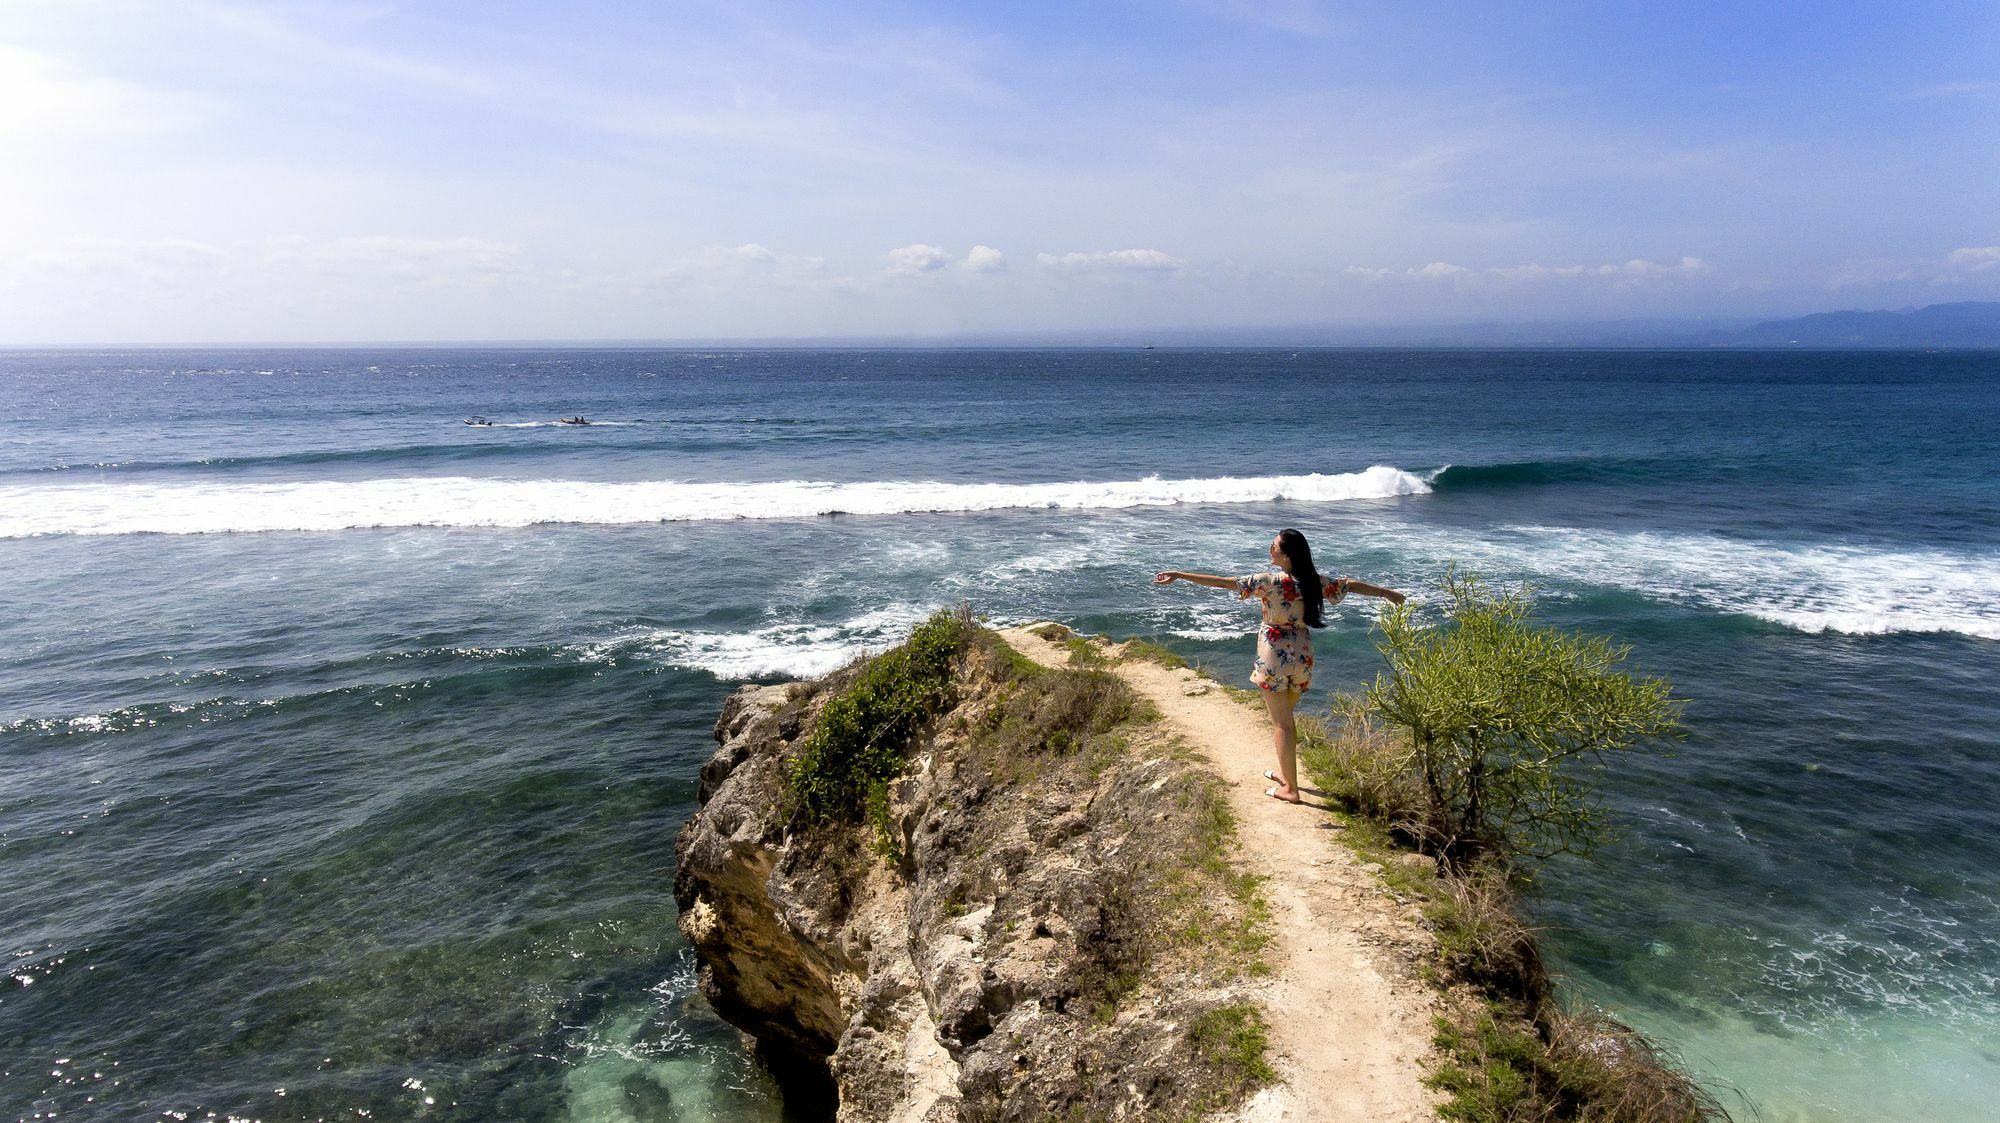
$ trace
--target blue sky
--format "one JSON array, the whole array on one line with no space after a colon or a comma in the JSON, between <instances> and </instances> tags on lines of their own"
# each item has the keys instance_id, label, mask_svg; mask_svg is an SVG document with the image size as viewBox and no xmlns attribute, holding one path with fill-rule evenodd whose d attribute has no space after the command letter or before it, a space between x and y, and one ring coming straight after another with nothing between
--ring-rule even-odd
<instances>
[{"instance_id":1,"label":"blue sky","mask_svg":"<svg viewBox=\"0 0 2000 1123\"><path fill-rule=\"evenodd\" d=\"M1116 3L239 3L214 0L0 0L0 343L821 337L1781 315L2000 297L2000 4L1982 3Z\"/></svg>"}]
</instances>

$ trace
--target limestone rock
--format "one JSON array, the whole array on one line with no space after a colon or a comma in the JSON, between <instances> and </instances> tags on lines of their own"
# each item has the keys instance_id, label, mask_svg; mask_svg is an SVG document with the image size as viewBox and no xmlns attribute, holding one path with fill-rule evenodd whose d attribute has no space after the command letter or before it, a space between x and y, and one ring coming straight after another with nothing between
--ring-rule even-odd
<instances>
[{"instance_id":1,"label":"limestone rock","mask_svg":"<svg viewBox=\"0 0 2000 1123\"><path fill-rule=\"evenodd\" d=\"M793 1108L821 1103L841 1121L1039 1120L1071 1114L1114 1119L1181 1113L1209 1091L1187 1023L1232 995L1198 970L1159 954L1147 880L1190 843L1183 821L1195 779L1161 786L1162 761L1138 752L1097 756L1003 735L1024 694L1000 657L976 647L962 676L960 700L910 752L911 769L890 789L902 860L892 864L874 852L872 828L832 825L791 830L785 819L783 785L788 754L837 684L742 688L729 699L716 726L719 749L701 771L700 808L677 840L680 928L698 955L701 990L721 1015L753 1036Z\"/></svg>"}]
</instances>

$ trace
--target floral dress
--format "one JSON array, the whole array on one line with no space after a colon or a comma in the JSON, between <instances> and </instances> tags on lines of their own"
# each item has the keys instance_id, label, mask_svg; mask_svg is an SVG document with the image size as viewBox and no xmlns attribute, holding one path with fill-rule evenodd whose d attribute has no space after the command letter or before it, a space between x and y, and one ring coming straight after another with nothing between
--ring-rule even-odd
<instances>
[{"instance_id":1,"label":"floral dress","mask_svg":"<svg viewBox=\"0 0 2000 1123\"><path fill-rule=\"evenodd\" d=\"M1251 679L1263 691L1303 691L1309 688L1314 660L1308 627L1305 621L1305 603L1294 577L1280 572L1267 572L1237 578L1236 585L1241 599L1255 597L1260 601L1263 626L1259 636L1256 659ZM1337 603L1346 593L1345 581L1321 576L1326 605Z\"/></svg>"}]
</instances>

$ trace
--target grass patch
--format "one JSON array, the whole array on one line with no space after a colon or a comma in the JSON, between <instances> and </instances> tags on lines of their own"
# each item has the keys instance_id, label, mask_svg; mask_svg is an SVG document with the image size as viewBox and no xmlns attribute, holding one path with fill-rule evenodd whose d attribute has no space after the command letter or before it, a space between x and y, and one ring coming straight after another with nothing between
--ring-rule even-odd
<instances>
[{"instance_id":1,"label":"grass patch","mask_svg":"<svg viewBox=\"0 0 2000 1123\"><path fill-rule=\"evenodd\" d=\"M1093 740L1135 717L1142 705L1121 680L1109 672L1097 670L1050 672L1033 664L1030 675L1001 689L982 719L984 740L991 745L1065 755L1078 752Z\"/></svg>"},{"instance_id":2,"label":"grass patch","mask_svg":"<svg viewBox=\"0 0 2000 1123\"><path fill-rule=\"evenodd\" d=\"M1426 1084L1450 1097L1439 1109L1439 1118L1467 1123L1489 1123L1558 1117L1539 1109L1535 1088L1541 1050L1538 1037L1490 1010L1469 1024L1447 1017L1436 1018L1433 1044L1447 1061L1425 1079Z\"/></svg>"},{"instance_id":3,"label":"grass patch","mask_svg":"<svg viewBox=\"0 0 2000 1123\"><path fill-rule=\"evenodd\" d=\"M1225 683L1219 683L1226 697L1234 702L1261 711L1265 708L1262 691L1254 688L1244 688Z\"/></svg>"},{"instance_id":4,"label":"grass patch","mask_svg":"<svg viewBox=\"0 0 2000 1123\"><path fill-rule=\"evenodd\" d=\"M1277 1079L1277 1073L1268 1060L1268 1032L1260 1011L1254 1005L1239 1003L1212 1009L1199 1016L1191 1025L1191 1034L1199 1052L1214 1065L1225 1081L1224 1087L1216 1089L1229 1101Z\"/></svg>"},{"instance_id":5,"label":"grass patch","mask_svg":"<svg viewBox=\"0 0 2000 1123\"><path fill-rule=\"evenodd\" d=\"M1157 664L1173 670L1183 669L1189 666L1187 660L1164 645L1148 640L1135 638L1126 641L1123 647L1123 657L1127 659L1136 659Z\"/></svg>"},{"instance_id":6,"label":"grass patch","mask_svg":"<svg viewBox=\"0 0 2000 1123\"><path fill-rule=\"evenodd\" d=\"M1438 1110L1439 1118L1457 1123L1523 1123L1554 1119L1612 1123L1699 1123L1722 1116L1720 1105L1671 1068L1647 1039L1599 1012L1558 1015L1543 1027L1523 1020L1500 1003L1467 1019L1437 1018L1434 1044L1446 1061L1425 1082L1450 1097Z\"/></svg>"},{"instance_id":7,"label":"grass patch","mask_svg":"<svg viewBox=\"0 0 2000 1123\"><path fill-rule=\"evenodd\" d=\"M1403 736L1369 722L1354 699L1335 699L1335 726L1322 719L1301 716L1297 721L1299 760L1317 787L1364 818L1385 827L1405 844L1422 849L1436 834L1425 789L1411 768L1413 757Z\"/></svg>"},{"instance_id":8,"label":"grass patch","mask_svg":"<svg viewBox=\"0 0 2000 1123\"><path fill-rule=\"evenodd\" d=\"M1178 820L1189 835L1187 864L1166 868L1162 880L1162 911L1173 919L1171 942L1178 946L1197 950L1223 971L1226 977L1264 977L1272 971L1264 955L1270 944L1270 905L1262 890L1264 878L1241 869L1231 858L1237 849L1235 820L1219 781L1203 773L1187 773L1173 794ZM1227 907L1217 908L1210 895L1218 888L1227 898Z\"/></svg>"},{"instance_id":9,"label":"grass patch","mask_svg":"<svg viewBox=\"0 0 2000 1123\"><path fill-rule=\"evenodd\" d=\"M1061 641L1061 645L1068 651L1070 666L1091 668L1108 666L1112 661L1100 645L1085 637L1073 635Z\"/></svg>"},{"instance_id":10,"label":"grass patch","mask_svg":"<svg viewBox=\"0 0 2000 1123\"><path fill-rule=\"evenodd\" d=\"M1032 679L1046 674L1048 670L1010 645L991 637L991 632L981 632L982 637L987 637L984 645L1003 667L1005 676L1015 681Z\"/></svg>"}]
</instances>

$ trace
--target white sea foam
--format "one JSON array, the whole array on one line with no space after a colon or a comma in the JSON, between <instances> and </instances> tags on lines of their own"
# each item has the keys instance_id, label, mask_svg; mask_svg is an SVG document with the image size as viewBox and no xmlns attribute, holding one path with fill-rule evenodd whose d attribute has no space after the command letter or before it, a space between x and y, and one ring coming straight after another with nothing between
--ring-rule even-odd
<instances>
[{"instance_id":1,"label":"white sea foam","mask_svg":"<svg viewBox=\"0 0 2000 1123\"><path fill-rule=\"evenodd\" d=\"M1072 572L1104 557L1106 552L1094 542L1071 542L1038 552L1008 557L990 564L969 578L958 579L957 583L989 586L1019 581L1031 577ZM946 583L954 583L954 578L947 576Z\"/></svg>"},{"instance_id":2,"label":"white sea foam","mask_svg":"<svg viewBox=\"0 0 2000 1123\"><path fill-rule=\"evenodd\" d=\"M1241 641L1251 635L1255 624L1254 605L1247 608L1232 596L1225 598L1206 596L1167 608L1156 608L1149 615L1148 628L1153 631L1195 641Z\"/></svg>"},{"instance_id":3,"label":"white sea foam","mask_svg":"<svg viewBox=\"0 0 2000 1123\"><path fill-rule=\"evenodd\" d=\"M763 677L807 678L826 674L866 654L882 651L906 640L912 628L938 607L900 603L837 623L820 624L784 623L737 632L672 629L660 629L616 638L596 646L585 654L602 658L633 656L685 669L707 671L723 679Z\"/></svg>"},{"instance_id":4,"label":"white sea foam","mask_svg":"<svg viewBox=\"0 0 2000 1123\"><path fill-rule=\"evenodd\" d=\"M1016 484L962 484L922 481L695 483L671 481L599 482L441 477L283 483L88 484L0 487L0 538L41 535L184 534L429 526L514 527L553 523L618 524L677 521L802 518L839 513L877 515L929 512L975 512L1018 508L1107 509L1204 503L1225 504L1279 500L1334 501L1422 494L1430 489L1421 479L1393 467L1375 466L1355 474Z\"/></svg>"},{"instance_id":5,"label":"white sea foam","mask_svg":"<svg viewBox=\"0 0 2000 1123\"><path fill-rule=\"evenodd\" d=\"M1458 534L1412 531L1390 543L1403 552L1414 546L1444 561L1456 561L1477 572L1627 589L1653 599L1748 615L1801 631L1861 635L1900 633L1949 633L2000 640L2000 551L1889 548L1863 545L1754 542L1709 535L1639 533L1543 527L1507 527L1470 539Z\"/></svg>"}]
</instances>

